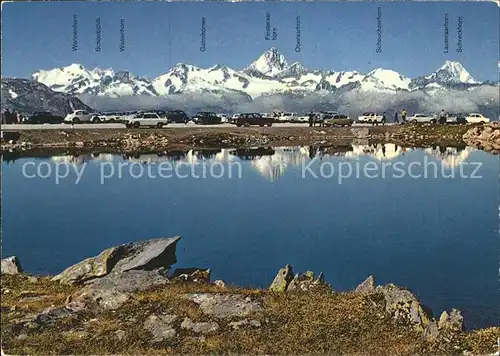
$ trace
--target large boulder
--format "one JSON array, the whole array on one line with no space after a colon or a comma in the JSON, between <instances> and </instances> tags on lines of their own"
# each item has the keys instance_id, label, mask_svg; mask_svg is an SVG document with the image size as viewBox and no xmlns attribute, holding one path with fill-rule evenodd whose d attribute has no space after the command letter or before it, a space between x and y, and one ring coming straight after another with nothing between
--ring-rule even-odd
<instances>
[{"instance_id":1,"label":"large boulder","mask_svg":"<svg viewBox=\"0 0 500 356\"><path fill-rule=\"evenodd\" d=\"M409 290L391 284L383 286L377 286L375 290L383 295L385 300L385 309L394 319L398 323L414 326L416 329L422 331L426 330L432 320L431 319L424 310L419 301Z\"/></svg>"},{"instance_id":2,"label":"large boulder","mask_svg":"<svg viewBox=\"0 0 500 356\"><path fill-rule=\"evenodd\" d=\"M220 294L206 293L197 293L185 295L185 298L199 305L201 310L204 314L212 316L216 318L225 318L244 317L256 312L259 312L263 310L262 305L258 302L253 300L249 297L245 297L241 295Z\"/></svg>"},{"instance_id":3,"label":"large boulder","mask_svg":"<svg viewBox=\"0 0 500 356\"><path fill-rule=\"evenodd\" d=\"M269 288L269 290L276 292L284 292L287 290L288 286L293 279L294 278L293 269L291 265L286 265L285 267L280 269L278 272Z\"/></svg>"},{"instance_id":4,"label":"large boulder","mask_svg":"<svg viewBox=\"0 0 500 356\"><path fill-rule=\"evenodd\" d=\"M111 273L120 273L132 270L152 270L160 268L167 268L176 262L175 250L177 242L181 237L177 236L172 238L161 238L131 243L109 248L105 250L95 257L88 258L68 268L51 279L67 285L81 284L87 281L105 276Z\"/></svg>"},{"instance_id":5,"label":"large boulder","mask_svg":"<svg viewBox=\"0 0 500 356\"><path fill-rule=\"evenodd\" d=\"M132 270L120 273L118 272L113 272L103 277L86 282L84 287L75 293L74 300L83 302L91 305L93 304L105 309L113 310L118 308L130 299L134 292L145 290L154 286L165 285L169 282L165 272L161 269L151 271L137 270Z\"/></svg>"},{"instance_id":6,"label":"large boulder","mask_svg":"<svg viewBox=\"0 0 500 356\"><path fill-rule=\"evenodd\" d=\"M16 256L12 256L1 260L1 273L4 274L14 275L22 273L23 271L20 264L19 260Z\"/></svg>"},{"instance_id":7,"label":"large boulder","mask_svg":"<svg viewBox=\"0 0 500 356\"><path fill-rule=\"evenodd\" d=\"M71 285L85 282L85 281L103 276L110 272L116 262L116 260L121 253L121 247L113 247L105 250L95 257L88 258L76 264L69 267L59 274L52 278L53 281L58 281L63 284Z\"/></svg>"}]
</instances>

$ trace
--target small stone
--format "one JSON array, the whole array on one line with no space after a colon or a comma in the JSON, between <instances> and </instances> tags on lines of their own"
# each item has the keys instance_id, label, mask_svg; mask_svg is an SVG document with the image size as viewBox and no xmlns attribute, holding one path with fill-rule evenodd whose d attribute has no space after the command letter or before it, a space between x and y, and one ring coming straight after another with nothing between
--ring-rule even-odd
<instances>
[{"instance_id":1,"label":"small stone","mask_svg":"<svg viewBox=\"0 0 500 356\"><path fill-rule=\"evenodd\" d=\"M18 340L23 341L21 340L26 340L28 337L28 335L24 333L19 335L15 338Z\"/></svg>"},{"instance_id":2,"label":"small stone","mask_svg":"<svg viewBox=\"0 0 500 356\"><path fill-rule=\"evenodd\" d=\"M124 333L126 332L122 330L118 330L114 332L116 333L115 334L118 339L119 340L121 341L124 337L126 333Z\"/></svg>"},{"instance_id":3,"label":"small stone","mask_svg":"<svg viewBox=\"0 0 500 356\"><path fill-rule=\"evenodd\" d=\"M213 282L217 287L221 288L225 288L226 286L224 282L225 281L219 280L217 280Z\"/></svg>"},{"instance_id":4,"label":"small stone","mask_svg":"<svg viewBox=\"0 0 500 356\"><path fill-rule=\"evenodd\" d=\"M260 327L261 325L260 321L256 320L252 320L244 319L243 320L231 322L230 321L229 326L236 330L237 329L238 329L241 327L249 325L249 326L256 327Z\"/></svg>"},{"instance_id":5,"label":"small stone","mask_svg":"<svg viewBox=\"0 0 500 356\"><path fill-rule=\"evenodd\" d=\"M273 291L274 292L284 292L286 291L288 286L293 279L294 277L293 270L291 265L286 265L285 267L280 269L269 288L269 290Z\"/></svg>"},{"instance_id":6,"label":"small stone","mask_svg":"<svg viewBox=\"0 0 500 356\"><path fill-rule=\"evenodd\" d=\"M65 331L67 332L63 332L62 335L67 338L80 339L87 338L89 335L89 333L85 331Z\"/></svg>"},{"instance_id":7,"label":"small stone","mask_svg":"<svg viewBox=\"0 0 500 356\"><path fill-rule=\"evenodd\" d=\"M181 328L194 331L194 332L199 333L208 333L213 332L218 330L218 324L214 322L193 322L190 318L186 317L181 324Z\"/></svg>"}]
</instances>

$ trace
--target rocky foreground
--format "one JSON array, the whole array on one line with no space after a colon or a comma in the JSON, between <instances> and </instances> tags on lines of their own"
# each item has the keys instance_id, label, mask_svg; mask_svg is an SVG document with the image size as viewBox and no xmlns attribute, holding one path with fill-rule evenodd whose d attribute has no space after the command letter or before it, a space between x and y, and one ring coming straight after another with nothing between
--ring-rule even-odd
<instances>
[{"instance_id":1,"label":"rocky foreground","mask_svg":"<svg viewBox=\"0 0 500 356\"><path fill-rule=\"evenodd\" d=\"M369 142L384 143L393 143L406 147L424 147L432 145L465 146L464 136L468 131L482 129L473 125L433 125L429 124L417 125L402 125L362 127L311 128L302 126L292 127L241 128L233 127L199 127L152 129L96 129L28 130L13 132L5 132L1 147L1 151L30 151L44 149L75 150L88 153L99 152L139 153L144 152L160 152L175 148L235 148L281 146L313 146L343 143L365 143ZM499 137L493 140L499 144Z\"/></svg>"},{"instance_id":2,"label":"rocky foreground","mask_svg":"<svg viewBox=\"0 0 500 356\"><path fill-rule=\"evenodd\" d=\"M478 126L472 128L465 133L463 137L464 141L469 145L487 151L495 153L500 153L500 122L494 122L489 124Z\"/></svg>"},{"instance_id":3,"label":"rocky foreground","mask_svg":"<svg viewBox=\"0 0 500 356\"><path fill-rule=\"evenodd\" d=\"M222 281L210 281L210 270L196 268L168 270L176 261L175 250L180 237L155 239L113 247L68 268L54 277L33 277L23 272L18 259L13 257L2 260L2 350L8 354L203 354L211 353L272 354L492 354L498 351L497 341L500 327L464 332L464 319L458 310L445 311L436 320L409 290L393 285L376 286L373 276L369 277L352 292L335 292L320 273L317 277L311 271L295 274L289 264L280 270L267 290L241 288L227 285Z\"/></svg>"}]
</instances>

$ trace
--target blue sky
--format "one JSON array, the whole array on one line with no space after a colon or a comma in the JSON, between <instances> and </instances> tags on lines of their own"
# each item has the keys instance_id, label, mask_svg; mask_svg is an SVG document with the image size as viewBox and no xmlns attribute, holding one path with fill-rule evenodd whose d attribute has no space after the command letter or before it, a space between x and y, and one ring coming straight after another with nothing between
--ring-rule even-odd
<instances>
[{"instance_id":1,"label":"blue sky","mask_svg":"<svg viewBox=\"0 0 500 356\"><path fill-rule=\"evenodd\" d=\"M396 3L355 2L327 3L274 3L155 2L14 2L2 4L2 28L3 34L2 63L2 75L8 77L28 77L37 69L50 69L76 63L89 67L97 67L129 70L136 75L155 77L165 72L176 63L183 62L203 67L224 64L235 69L244 68L270 47L276 47L290 62L299 61L307 68L319 69L368 71L379 67L392 69L410 77L429 74L439 68L446 59L459 60L477 80L498 80L499 36L499 9L495 3L438 2ZM278 27L278 41L264 40L266 10L271 14L271 27ZM377 6L382 7L382 53L376 53ZM457 16L463 16L463 53L457 53ZM78 15L78 51L71 51L73 14ZM95 21L98 16L101 20L101 52L95 52ZM444 54L444 13L449 15L449 54ZM206 52L200 52L201 16L206 17ZM301 52L295 52L296 16L301 17ZM120 35L120 18L125 20L125 51L119 53Z\"/></svg>"}]
</instances>

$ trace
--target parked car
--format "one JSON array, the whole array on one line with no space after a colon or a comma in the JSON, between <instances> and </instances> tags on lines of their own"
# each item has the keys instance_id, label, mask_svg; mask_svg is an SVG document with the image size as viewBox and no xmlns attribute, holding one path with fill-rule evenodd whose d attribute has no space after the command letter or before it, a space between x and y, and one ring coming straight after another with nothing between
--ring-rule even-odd
<instances>
[{"instance_id":1,"label":"parked car","mask_svg":"<svg viewBox=\"0 0 500 356\"><path fill-rule=\"evenodd\" d=\"M309 121L309 113L305 113L297 118L297 122L302 123L308 123ZM318 120L320 115L320 114L315 113L315 116Z\"/></svg>"},{"instance_id":2,"label":"parked car","mask_svg":"<svg viewBox=\"0 0 500 356\"><path fill-rule=\"evenodd\" d=\"M435 115L433 116L420 113L416 114L414 114L414 115L407 118L407 120L408 122L416 124L417 123L430 123L434 124L437 122L437 118Z\"/></svg>"},{"instance_id":3,"label":"parked car","mask_svg":"<svg viewBox=\"0 0 500 356\"><path fill-rule=\"evenodd\" d=\"M324 119L323 126L327 127L338 126L351 126L354 122L354 120L353 120L346 115L338 114L337 114L330 118L325 120Z\"/></svg>"},{"instance_id":4,"label":"parked car","mask_svg":"<svg viewBox=\"0 0 500 356\"><path fill-rule=\"evenodd\" d=\"M467 122L465 115L463 114L448 113L447 116L446 120L446 124L466 124Z\"/></svg>"},{"instance_id":5,"label":"parked car","mask_svg":"<svg viewBox=\"0 0 500 356\"><path fill-rule=\"evenodd\" d=\"M366 112L359 116L357 121L361 123L384 123L383 120L383 116L378 114L374 112Z\"/></svg>"},{"instance_id":6,"label":"parked car","mask_svg":"<svg viewBox=\"0 0 500 356\"><path fill-rule=\"evenodd\" d=\"M485 123L490 122L490 119L486 117L485 118L482 114L476 113L469 113L465 118L468 123Z\"/></svg>"},{"instance_id":7,"label":"parked car","mask_svg":"<svg viewBox=\"0 0 500 356\"><path fill-rule=\"evenodd\" d=\"M103 122L118 122L122 120L122 114L117 112L104 112L99 115L100 120Z\"/></svg>"},{"instance_id":8,"label":"parked car","mask_svg":"<svg viewBox=\"0 0 500 356\"><path fill-rule=\"evenodd\" d=\"M281 112L277 118L277 121L282 122L293 122L297 119L298 115L295 113L285 112L282 113Z\"/></svg>"},{"instance_id":9,"label":"parked car","mask_svg":"<svg viewBox=\"0 0 500 356\"><path fill-rule=\"evenodd\" d=\"M253 125L257 125L261 127L268 126L272 126L273 119L268 117L264 117L259 113L243 113L245 114L240 114L240 115L235 121L235 125L239 127L243 126L247 127Z\"/></svg>"},{"instance_id":10,"label":"parked car","mask_svg":"<svg viewBox=\"0 0 500 356\"><path fill-rule=\"evenodd\" d=\"M212 112L198 112L193 118L194 122L197 124L219 124L221 123L221 119L216 113Z\"/></svg>"},{"instance_id":11,"label":"parked car","mask_svg":"<svg viewBox=\"0 0 500 356\"><path fill-rule=\"evenodd\" d=\"M154 127L161 128L167 125L169 121L167 117L161 117L157 113L153 112L143 113L137 114L134 118L127 120L125 124L127 128Z\"/></svg>"},{"instance_id":12,"label":"parked car","mask_svg":"<svg viewBox=\"0 0 500 356\"><path fill-rule=\"evenodd\" d=\"M63 122L64 118L60 116L55 115L50 112L36 112L31 115L25 120L23 120L23 123L32 124L59 124Z\"/></svg>"},{"instance_id":13,"label":"parked car","mask_svg":"<svg viewBox=\"0 0 500 356\"><path fill-rule=\"evenodd\" d=\"M231 116L230 122L231 124L235 124L236 120L239 116L241 114L233 114L232 118Z\"/></svg>"},{"instance_id":14,"label":"parked car","mask_svg":"<svg viewBox=\"0 0 500 356\"><path fill-rule=\"evenodd\" d=\"M221 118L221 123L228 123L229 121L229 119L227 115L225 114L217 114L217 116Z\"/></svg>"},{"instance_id":15,"label":"parked car","mask_svg":"<svg viewBox=\"0 0 500 356\"><path fill-rule=\"evenodd\" d=\"M180 110L170 110L172 111L168 111L167 116L170 122L177 123L186 123L191 120L190 119L189 117L184 111Z\"/></svg>"},{"instance_id":16,"label":"parked car","mask_svg":"<svg viewBox=\"0 0 500 356\"><path fill-rule=\"evenodd\" d=\"M89 113L88 111L84 110L76 110L69 114L64 118L64 122L77 124L76 123L88 122L97 123L101 122L100 115L99 113Z\"/></svg>"}]
</instances>

